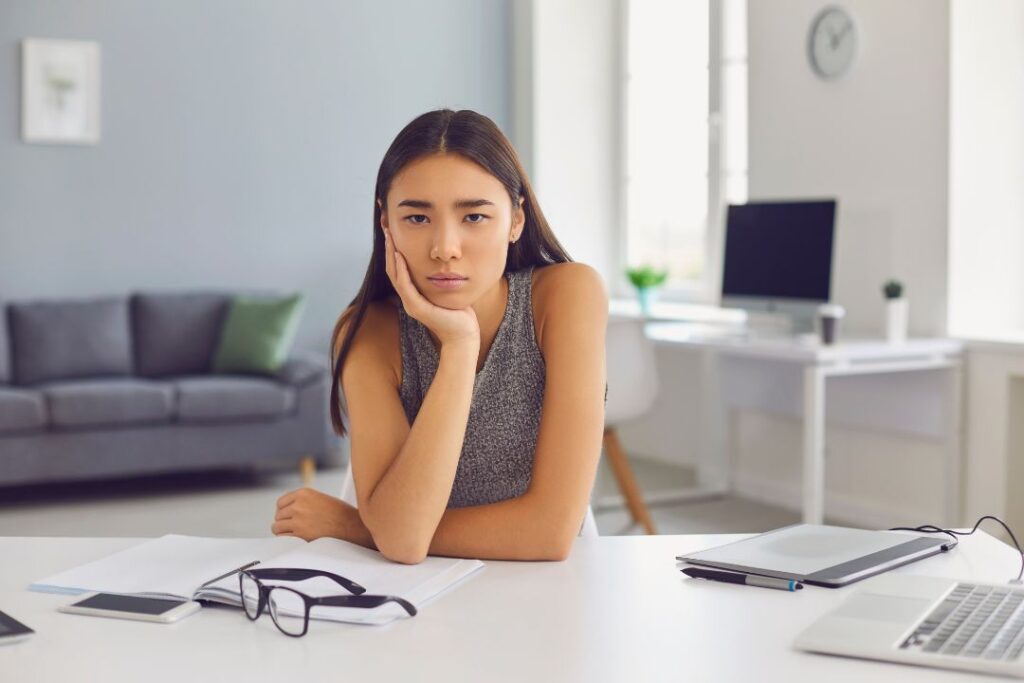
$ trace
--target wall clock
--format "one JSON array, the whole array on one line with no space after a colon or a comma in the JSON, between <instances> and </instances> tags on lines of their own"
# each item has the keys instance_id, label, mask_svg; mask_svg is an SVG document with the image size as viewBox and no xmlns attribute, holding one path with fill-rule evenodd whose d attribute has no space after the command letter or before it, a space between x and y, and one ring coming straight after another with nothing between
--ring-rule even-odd
<instances>
[{"instance_id":1,"label":"wall clock","mask_svg":"<svg viewBox=\"0 0 1024 683\"><path fill-rule=\"evenodd\" d=\"M808 57L813 70L820 77L827 80L837 79L849 70L857 54L858 35L856 27L851 17L842 7L831 6L823 9L816 15L811 24L808 36Z\"/></svg>"}]
</instances>

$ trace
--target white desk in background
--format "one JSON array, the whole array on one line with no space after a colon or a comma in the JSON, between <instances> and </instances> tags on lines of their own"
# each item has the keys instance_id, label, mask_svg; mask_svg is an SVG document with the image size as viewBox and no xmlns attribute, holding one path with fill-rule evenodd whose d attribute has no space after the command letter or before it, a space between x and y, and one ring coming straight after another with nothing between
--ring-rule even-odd
<instances>
[{"instance_id":1,"label":"white desk in background","mask_svg":"<svg viewBox=\"0 0 1024 683\"><path fill-rule=\"evenodd\" d=\"M686 346L702 352L702 423L705 428L701 452L701 486L708 491L722 493L730 491L731 468L728 463L727 409L722 387L722 361L751 361L779 366L801 375L801 412L803 420L802 461L802 513L804 523L821 523L824 517L826 394L827 378L944 370L946 374L945 409L939 419L946 442L944 469L945 524L958 524L961 512L961 422L960 407L962 342L950 339L913 339L901 344L889 344L879 340L842 340L832 346L803 342L797 337L756 337L687 323L651 322L646 325L647 335L658 344ZM732 393L762 390L755 387L744 387L745 378L732 382L739 387ZM914 420L912 409L907 419Z\"/></svg>"},{"instance_id":2,"label":"white desk in background","mask_svg":"<svg viewBox=\"0 0 1024 683\"><path fill-rule=\"evenodd\" d=\"M578 538L568 560L559 563L487 562L483 570L424 608L418 616L378 627L314 621L305 637L297 639L280 634L266 614L252 623L236 608L212 607L171 625L57 613L57 607L76 598L25 590L35 580L129 547L143 539L113 538L0 538L0 609L37 631L28 641L0 646L0 681L42 683L81 681L175 683L184 681L313 682L322 681L435 681L439 683L525 681L698 681L875 682L976 681L976 675L810 654L792 649L795 636L854 590L810 587L796 593L688 579L679 572L674 556L745 538L741 535ZM982 532L963 539L956 550L896 569L898 573L944 576L1002 583L1017 573L1021 557L1011 548Z\"/></svg>"},{"instance_id":3,"label":"white desk in background","mask_svg":"<svg viewBox=\"0 0 1024 683\"><path fill-rule=\"evenodd\" d=\"M828 377L881 376L912 372L945 371L943 406L935 417L929 407L919 411L906 407L891 419L914 434L945 437L944 482L945 525L961 523L962 422L960 400L962 380L962 342L950 339L912 339L902 344L888 344L881 340L858 340L841 338L835 346L803 343L798 337L751 335L746 327L749 315L744 311L700 304L655 302L649 315L642 315L636 300L614 299L610 302L610 315L645 320L647 335L658 344L691 349L702 354L701 392L702 424L698 488L674 494L667 491L658 497L660 501L692 499L725 494L732 490L727 424L728 406L738 397L742 404L748 396L766 394L770 401L788 402L790 397L784 388L757 386L754 375L730 382L731 391L723 391L723 360L780 368L786 377L799 376L795 411L803 418L802 463L802 512L805 523L821 523L824 519L826 391ZM908 400L921 400L920 394Z\"/></svg>"}]
</instances>

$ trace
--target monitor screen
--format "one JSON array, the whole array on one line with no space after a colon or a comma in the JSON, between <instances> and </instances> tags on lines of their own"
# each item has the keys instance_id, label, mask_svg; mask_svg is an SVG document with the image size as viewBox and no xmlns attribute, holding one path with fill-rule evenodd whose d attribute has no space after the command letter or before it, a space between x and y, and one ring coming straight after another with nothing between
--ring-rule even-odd
<instances>
[{"instance_id":1,"label":"monitor screen","mask_svg":"<svg viewBox=\"0 0 1024 683\"><path fill-rule=\"evenodd\" d=\"M768 299L792 299L806 301L829 301L830 290L836 200L750 203L729 206L727 212L722 287L722 297L750 297Z\"/></svg>"}]
</instances>

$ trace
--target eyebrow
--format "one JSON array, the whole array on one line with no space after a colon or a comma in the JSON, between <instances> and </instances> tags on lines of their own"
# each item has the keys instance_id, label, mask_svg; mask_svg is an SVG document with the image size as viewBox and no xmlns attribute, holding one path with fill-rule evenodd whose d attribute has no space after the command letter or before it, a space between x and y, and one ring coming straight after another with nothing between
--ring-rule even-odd
<instances>
[{"instance_id":1,"label":"eyebrow","mask_svg":"<svg viewBox=\"0 0 1024 683\"><path fill-rule=\"evenodd\" d=\"M457 200L454 204L454 208L458 209L473 208L484 206L494 206L494 203L486 199L466 199L462 200ZM410 199L405 199L398 203L398 207L407 207L423 209L430 209L434 208L432 203L424 200Z\"/></svg>"}]
</instances>

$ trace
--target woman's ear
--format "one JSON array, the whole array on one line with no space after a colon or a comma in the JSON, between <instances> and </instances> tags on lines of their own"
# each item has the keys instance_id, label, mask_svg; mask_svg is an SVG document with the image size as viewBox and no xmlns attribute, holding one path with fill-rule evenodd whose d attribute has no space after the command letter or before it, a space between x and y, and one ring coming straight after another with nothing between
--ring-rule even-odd
<instances>
[{"instance_id":1,"label":"woman's ear","mask_svg":"<svg viewBox=\"0 0 1024 683\"><path fill-rule=\"evenodd\" d=\"M387 212L384 206L382 201L378 198L377 203L380 213L380 227L383 229L388 229L388 217Z\"/></svg>"},{"instance_id":2,"label":"woman's ear","mask_svg":"<svg viewBox=\"0 0 1024 683\"><path fill-rule=\"evenodd\" d=\"M513 212L513 216L512 227L510 233L510 242L515 243L520 237L525 225L525 212L523 208L525 197L520 196Z\"/></svg>"}]
</instances>

